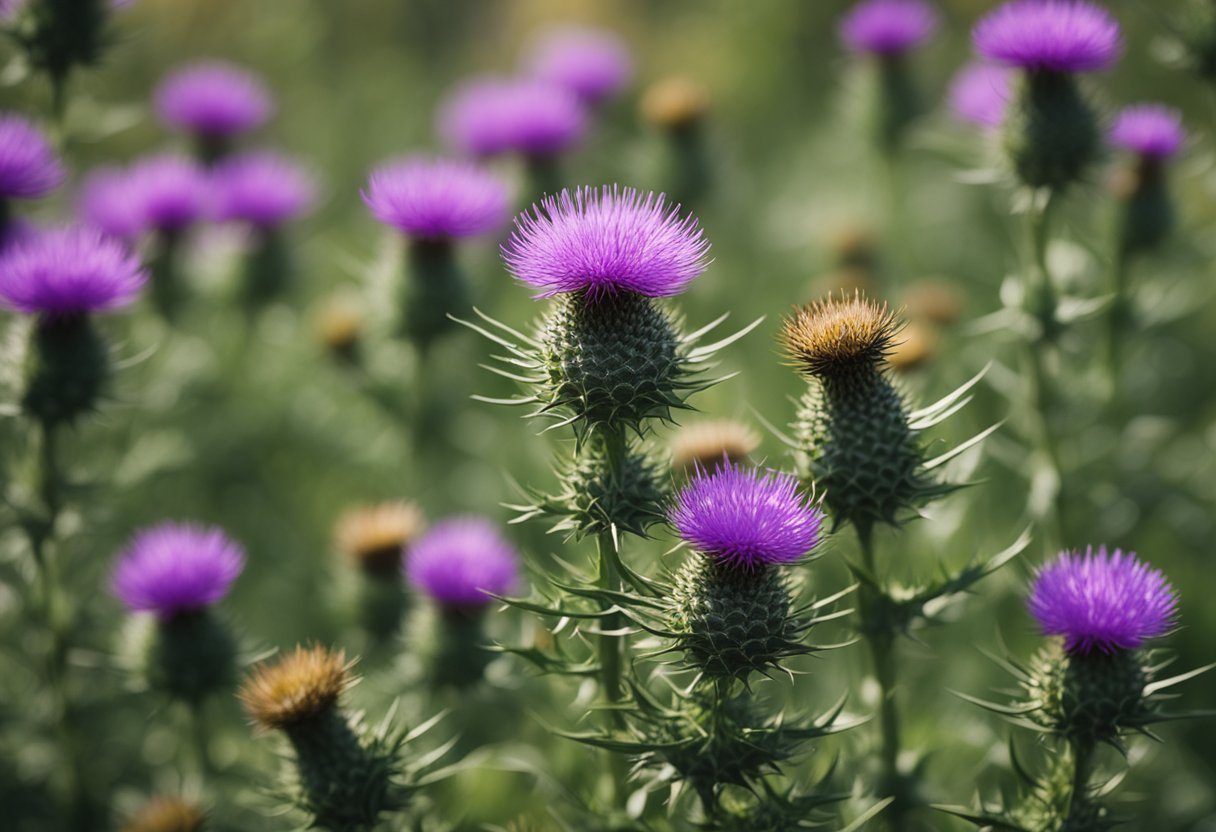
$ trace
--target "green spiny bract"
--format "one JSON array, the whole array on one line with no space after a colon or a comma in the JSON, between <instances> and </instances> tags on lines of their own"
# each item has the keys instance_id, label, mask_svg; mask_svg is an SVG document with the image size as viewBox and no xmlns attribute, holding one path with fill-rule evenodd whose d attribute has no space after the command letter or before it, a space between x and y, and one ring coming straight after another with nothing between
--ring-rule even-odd
<instances>
[{"instance_id":1,"label":"green spiny bract","mask_svg":"<svg viewBox=\"0 0 1216 832\"><path fill-rule=\"evenodd\" d=\"M446 241L417 240L410 243L407 256L408 264L401 286L399 331L424 351L453 326L452 316L465 315L472 305L466 278L457 263L453 245Z\"/></svg>"},{"instance_id":2,"label":"green spiny bract","mask_svg":"<svg viewBox=\"0 0 1216 832\"><path fill-rule=\"evenodd\" d=\"M1118 745L1122 731L1142 728L1153 721L1154 713L1145 696L1145 688L1151 680L1151 671L1140 651L1118 650L1110 654L1100 651L1072 654L1067 653L1059 642L1054 642L1039 651L1032 660L1025 685L1032 710L1027 713L1033 722L1065 738L1089 744L1104 743Z\"/></svg>"},{"instance_id":3,"label":"green spiny bract","mask_svg":"<svg viewBox=\"0 0 1216 832\"><path fill-rule=\"evenodd\" d=\"M1097 159L1102 147L1102 134L1097 118L1079 89L1075 78L1068 74L1048 71L1030 71L1022 74L1002 129L1002 147L1019 182L1033 188L1063 188L1080 180L1088 166Z\"/></svg>"},{"instance_id":4,"label":"green spiny bract","mask_svg":"<svg viewBox=\"0 0 1216 832\"><path fill-rule=\"evenodd\" d=\"M545 408L573 418L577 428L593 429L604 426L620 431L629 427L639 432L644 420L669 418L672 409L683 407L683 392L693 388L673 318L657 301L623 290L591 300L583 293L557 296L552 312L544 319L539 336L541 363L546 373L539 396Z\"/></svg>"},{"instance_id":5,"label":"green spiny bract","mask_svg":"<svg viewBox=\"0 0 1216 832\"><path fill-rule=\"evenodd\" d=\"M225 623L211 611L206 608L182 612L166 618L157 619L144 635L144 641L138 655L139 669L149 688L196 706L210 695L230 690L234 683L238 649L235 640Z\"/></svg>"},{"instance_id":6,"label":"green spiny bract","mask_svg":"<svg viewBox=\"0 0 1216 832\"><path fill-rule=\"evenodd\" d=\"M485 633L485 607L428 606L419 608L409 621L408 638L422 656L427 684L438 691L447 688L463 689L474 685L482 679L487 666L494 655L488 648L488 639Z\"/></svg>"},{"instance_id":7,"label":"green spiny bract","mask_svg":"<svg viewBox=\"0 0 1216 832\"><path fill-rule=\"evenodd\" d=\"M1133 180L1123 202L1119 236L1119 244L1124 254L1130 255L1149 251L1160 245L1172 231L1175 221L1175 211L1161 161L1143 157L1132 175Z\"/></svg>"},{"instance_id":8,"label":"green spiny bract","mask_svg":"<svg viewBox=\"0 0 1216 832\"><path fill-rule=\"evenodd\" d=\"M613 528L640 536L646 536L648 527L663 520L663 506L668 496L667 482L659 473L659 466L642 450L623 443L610 453L606 439L595 437L559 471L563 489L558 494L538 496L535 505L518 507L526 517L545 516L555 520L554 531L571 531L577 537L608 532ZM622 453L624 458L617 460L612 458L614 453Z\"/></svg>"},{"instance_id":9,"label":"green spiny bract","mask_svg":"<svg viewBox=\"0 0 1216 832\"><path fill-rule=\"evenodd\" d=\"M22 408L32 418L46 425L71 423L81 416L96 409L109 376L108 348L87 315L74 315L68 317L39 319L32 328L25 358Z\"/></svg>"},{"instance_id":10,"label":"green spiny bract","mask_svg":"<svg viewBox=\"0 0 1216 832\"><path fill-rule=\"evenodd\" d=\"M808 620L793 611L789 583L783 571L776 567L766 566L751 570L740 569L698 553L692 553L676 576L670 596L667 626L687 664L709 678L734 678L744 680L753 672L767 672L789 657L810 652L811 648L800 641L809 628Z\"/></svg>"}]
</instances>

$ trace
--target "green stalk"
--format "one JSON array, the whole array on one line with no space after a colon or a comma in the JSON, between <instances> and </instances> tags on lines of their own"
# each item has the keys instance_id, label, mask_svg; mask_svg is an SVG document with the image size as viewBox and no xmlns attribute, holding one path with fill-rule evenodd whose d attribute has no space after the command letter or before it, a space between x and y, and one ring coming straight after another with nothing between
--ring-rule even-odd
<instances>
[{"instance_id":1,"label":"green stalk","mask_svg":"<svg viewBox=\"0 0 1216 832\"><path fill-rule=\"evenodd\" d=\"M1068 821L1080 816L1084 810L1083 806L1093 768L1093 759L1095 748L1093 741L1075 739L1070 742L1074 768L1068 813Z\"/></svg>"},{"instance_id":2,"label":"green stalk","mask_svg":"<svg viewBox=\"0 0 1216 832\"><path fill-rule=\"evenodd\" d=\"M867 641L880 694L880 710L879 714L882 768L879 796L896 798L883 814L891 832L901 832L905 827L904 817L911 806L898 767L898 760L901 746L898 709L895 700L896 678L896 662L894 650L895 632L883 611L889 599L884 589L863 584L860 589L860 601L863 635ZM871 524L857 525L856 530L864 566L876 583L878 582L873 543L873 528Z\"/></svg>"},{"instance_id":3,"label":"green stalk","mask_svg":"<svg viewBox=\"0 0 1216 832\"><path fill-rule=\"evenodd\" d=\"M1121 346L1127 334L1126 327L1129 321L1128 275L1130 263L1130 257L1125 245L1120 241L1117 246L1112 262L1111 272L1112 292L1111 310L1108 317L1107 352L1111 382L1112 403L1117 407L1122 359Z\"/></svg>"},{"instance_id":4,"label":"green stalk","mask_svg":"<svg viewBox=\"0 0 1216 832\"><path fill-rule=\"evenodd\" d=\"M624 623L623 618L618 611L602 618L601 629L607 631L599 636L598 648L603 694L609 706L607 717L609 728L615 732L626 728L624 716L619 707L623 697L623 661L624 637L609 634L620 629ZM599 570L598 581L600 588L610 592L619 592L621 587L619 555L612 532L603 532L598 537ZM612 477L620 478L624 463L626 448L625 434L608 427L602 433ZM612 753L610 759L613 803L619 805L623 801L626 775L625 760L621 755ZM612 606L611 602L604 601L605 609Z\"/></svg>"}]
</instances>

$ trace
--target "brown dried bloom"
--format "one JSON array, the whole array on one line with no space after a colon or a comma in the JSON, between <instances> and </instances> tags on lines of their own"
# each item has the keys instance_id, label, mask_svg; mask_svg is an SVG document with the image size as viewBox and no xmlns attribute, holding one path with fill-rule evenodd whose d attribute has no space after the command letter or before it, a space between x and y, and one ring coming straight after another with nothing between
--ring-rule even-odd
<instances>
[{"instance_id":1,"label":"brown dried bloom","mask_svg":"<svg viewBox=\"0 0 1216 832\"><path fill-rule=\"evenodd\" d=\"M910 370L921 366L930 360L936 351L937 343L937 332L930 326L913 320L902 332L898 341L893 345L886 359L895 370Z\"/></svg>"},{"instance_id":2,"label":"brown dried bloom","mask_svg":"<svg viewBox=\"0 0 1216 832\"><path fill-rule=\"evenodd\" d=\"M921 280L908 287L904 294L905 313L910 318L921 318L937 325L947 326L956 322L962 314L962 301L959 291L948 282L937 280Z\"/></svg>"},{"instance_id":3,"label":"brown dried bloom","mask_svg":"<svg viewBox=\"0 0 1216 832\"><path fill-rule=\"evenodd\" d=\"M901 321L884 305L869 301L858 293L852 297L828 298L796 309L794 314L785 321L781 336L786 351L800 370L809 375L819 377L835 377L880 364L891 350L893 339L901 327Z\"/></svg>"},{"instance_id":4,"label":"brown dried bloom","mask_svg":"<svg viewBox=\"0 0 1216 832\"><path fill-rule=\"evenodd\" d=\"M249 714L259 726L265 729L284 729L322 716L335 708L342 694L353 682L349 672L351 664L347 662L343 650L333 651L319 645L308 648L300 647L273 662L263 662L255 667L240 690L239 696Z\"/></svg>"},{"instance_id":5,"label":"brown dried bloom","mask_svg":"<svg viewBox=\"0 0 1216 832\"><path fill-rule=\"evenodd\" d=\"M683 76L670 76L653 83L645 92L641 100L640 107L643 117L652 124L660 128L676 130L690 126L701 120L709 109L709 94L700 83Z\"/></svg>"},{"instance_id":6,"label":"brown dried bloom","mask_svg":"<svg viewBox=\"0 0 1216 832\"><path fill-rule=\"evenodd\" d=\"M336 525L334 535L337 549L367 572L379 576L398 577L404 548L420 534L425 525L423 513L415 504L407 501L396 501L351 509L343 514Z\"/></svg>"},{"instance_id":7,"label":"brown dried bloom","mask_svg":"<svg viewBox=\"0 0 1216 832\"><path fill-rule=\"evenodd\" d=\"M760 436L748 425L732 420L708 420L684 426L672 436L670 444L673 468L678 471L691 471L696 465L709 469L722 464L724 456L732 463L740 462L760 445Z\"/></svg>"},{"instance_id":8,"label":"brown dried bloom","mask_svg":"<svg viewBox=\"0 0 1216 832\"><path fill-rule=\"evenodd\" d=\"M342 355L348 355L353 352L363 331L363 320L361 314L350 302L337 298L332 298L324 303L318 311L316 318L316 328L317 336L323 345L333 352Z\"/></svg>"},{"instance_id":9,"label":"brown dried bloom","mask_svg":"<svg viewBox=\"0 0 1216 832\"><path fill-rule=\"evenodd\" d=\"M205 816L199 805L180 796L163 795L154 797L135 815L129 819L122 827L123 832L203 832Z\"/></svg>"}]
</instances>

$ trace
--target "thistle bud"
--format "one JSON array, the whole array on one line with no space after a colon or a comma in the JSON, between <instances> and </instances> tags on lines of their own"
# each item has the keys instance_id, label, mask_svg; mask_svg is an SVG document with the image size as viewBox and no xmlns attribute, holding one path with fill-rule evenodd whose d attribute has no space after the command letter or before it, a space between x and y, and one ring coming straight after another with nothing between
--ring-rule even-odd
<instances>
[{"instance_id":1,"label":"thistle bud","mask_svg":"<svg viewBox=\"0 0 1216 832\"><path fill-rule=\"evenodd\" d=\"M698 468L712 470L719 466L744 462L760 446L760 437L749 425L731 420L710 420L693 423L682 427L671 437L670 444L673 471L691 476Z\"/></svg>"},{"instance_id":2,"label":"thistle bud","mask_svg":"<svg viewBox=\"0 0 1216 832\"><path fill-rule=\"evenodd\" d=\"M799 640L809 627L793 609L788 579L778 566L798 560L818 543L822 514L798 493L796 479L785 474L766 474L732 465L708 473L700 470L678 495L669 518L683 539L695 549L676 576L669 603L668 628L688 663L708 677L746 679L752 671L765 672L790 656L809 651Z\"/></svg>"},{"instance_id":3,"label":"thistle bud","mask_svg":"<svg viewBox=\"0 0 1216 832\"><path fill-rule=\"evenodd\" d=\"M423 531L424 521L421 510L409 502L394 502L350 510L340 518L335 531L336 548L358 569L358 582L354 600L360 624L374 639L385 640L396 633L408 608L408 597L401 579L404 554L407 548Z\"/></svg>"},{"instance_id":4,"label":"thistle bud","mask_svg":"<svg viewBox=\"0 0 1216 832\"><path fill-rule=\"evenodd\" d=\"M709 108L709 96L704 87L691 79L676 76L660 80L647 89L641 100L640 108L643 118L662 133L662 146L659 156L657 174L665 184L663 190L685 205L697 205L713 186L714 167L707 144L706 118Z\"/></svg>"},{"instance_id":5,"label":"thistle bud","mask_svg":"<svg viewBox=\"0 0 1216 832\"><path fill-rule=\"evenodd\" d=\"M204 832L206 825L204 812L197 804L180 796L170 795L161 795L153 798L142 808L124 822L121 828L122 832Z\"/></svg>"},{"instance_id":6,"label":"thistle bud","mask_svg":"<svg viewBox=\"0 0 1216 832\"><path fill-rule=\"evenodd\" d=\"M354 681L344 654L318 647L299 648L274 662L258 665L240 690L240 699L259 729L283 731L294 750L295 775L289 784L295 801L309 816L311 826L329 830L372 830L384 815L404 807L404 789L393 780L400 766L394 747L379 740L362 738L341 708L341 698Z\"/></svg>"},{"instance_id":7,"label":"thistle bud","mask_svg":"<svg viewBox=\"0 0 1216 832\"><path fill-rule=\"evenodd\" d=\"M796 432L802 451L803 478L826 490L824 499L838 523L848 521L860 525L897 522L899 514L934 493L923 467L923 457L914 430L910 427L904 398L884 372L884 363L901 325L890 311L857 295L852 298L828 299L799 309L785 324L782 335L786 350L796 366L809 378L810 384L800 403Z\"/></svg>"}]
</instances>

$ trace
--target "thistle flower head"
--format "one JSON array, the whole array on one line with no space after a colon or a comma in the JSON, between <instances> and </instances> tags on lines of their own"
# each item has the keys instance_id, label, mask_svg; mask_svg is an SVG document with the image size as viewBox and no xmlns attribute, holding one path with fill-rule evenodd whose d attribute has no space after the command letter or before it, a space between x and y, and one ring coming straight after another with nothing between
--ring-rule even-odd
<instances>
[{"instance_id":1,"label":"thistle flower head","mask_svg":"<svg viewBox=\"0 0 1216 832\"><path fill-rule=\"evenodd\" d=\"M51 146L41 131L25 118L10 114L1 114L0 119L0 199L41 197L55 188L65 179L66 172Z\"/></svg>"},{"instance_id":2,"label":"thistle flower head","mask_svg":"<svg viewBox=\"0 0 1216 832\"><path fill-rule=\"evenodd\" d=\"M68 227L34 233L7 246L0 255L0 304L27 314L40 314L52 318L113 309L128 305L136 298L148 278L139 261L120 242L104 236L98 231L82 227Z\"/></svg>"},{"instance_id":3,"label":"thistle flower head","mask_svg":"<svg viewBox=\"0 0 1216 832\"><path fill-rule=\"evenodd\" d=\"M1119 113L1111 129L1109 138L1114 145L1151 159L1163 160L1176 154L1186 141L1186 133L1182 123L1181 113L1173 108L1158 104L1141 104L1126 108Z\"/></svg>"},{"instance_id":4,"label":"thistle flower head","mask_svg":"<svg viewBox=\"0 0 1216 832\"><path fill-rule=\"evenodd\" d=\"M205 824L205 815L201 808L191 800L175 795L161 795L153 798L135 814L126 821L122 827L122 832L203 832Z\"/></svg>"},{"instance_id":5,"label":"thistle flower head","mask_svg":"<svg viewBox=\"0 0 1216 832\"><path fill-rule=\"evenodd\" d=\"M230 157L218 164L212 173L212 184L218 220L247 222L260 228L271 228L304 214L312 205L316 196L315 185L311 176L292 159L271 151L257 151Z\"/></svg>"},{"instance_id":6,"label":"thistle flower head","mask_svg":"<svg viewBox=\"0 0 1216 832\"><path fill-rule=\"evenodd\" d=\"M989 129L999 127L1004 119L1011 96L1011 84L1014 71L1008 67L982 63L972 63L962 68L954 77L950 84L948 98L951 111L959 119Z\"/></svg>"},{"instance_id":7,"label":"thistle flower head","mask_svg":"<svg viewBox=\"0 0 1216 832\"><path fill-rule=\"evenodd\" d=\"M1104 546L1094 552L1091 546L1084 555L1065 551L1054 561L1039 570L1030 592L1028 607L1046 635L1063 635L1067 652L1084 654L1097 650L1107 653L1138 648L1148 639L1162 635L1172 627L1176 616L1177 597L1164 575L1136 558L1134 553L1124 553L1117 549L1110 555Z\"/></svg>"},{"instance_id":8,"label":"thistle flower head","mask_svg":"<svg viewBox=\"0 0 1216 832\"><path fill-rule=\"evenodd\" d=\"M616 186L604 186L598 189L586 187L550 196L515 218L515 229L501 251L508 270L521 281L539 290L537 298L586 290L589 299L624 291L655 298L678 294L707 268L709 246L696 219L690 215L681 217L679 206L672 206L664 196Z\"/></svg>"},{"instance_id":9,"label":"thistle flower head","mask_svg":"<svg viewBox=\"0 0 1216 832\"><path fill-rule=\"evenodd\" d=\"M527 61L527 71L530 76L570 90L585 102L594 103L609 97L621 90L632 76L632 64L628 48L620 38L611 32L582 26L564 26L554 28L544 33L535 46Z\"/></svg>"},{"instance_id":10,"label":"thistle flower head","mask_svg":"<svg viewBox=\"0 0 1216 832\"><path fill-rule=\"evenodd\" d=\"M456 90L439 111L437 129L444 139L462 153L482 157L514 152L533 157L543 157L555 155L575 145L586 133L588 118L583 105L572 91L555 84L533 79L511 79L490 77L471 81Z\"/></svg>"},{"instance_id":11,"label":"thistle flower head","mask_svg":"<svg viewBox=\"0 0 1216 832\"><path fill-rule=\"evenodd\" d=\"M647 88L640 102L641 115L654 126L669 129L680 129L699 122L708 111L710 104L709 93L703 85L692 79L684 76L671 76L659 80Z\"/></svg>"},{"instance_id":12,"label":"thistle flower head","mask_svg":"<svg viewBox=\"0 0 1216 832\"><path fill-rule=\"evenodd\" d=\"M164 78L155 92L155 108L161 120L169 126L208 136L230 136L254 129L268 120L273 111L273 103L270 94L260 79L242 68L221 61L205 61L179 68Z\"/></svg>"},{"instance_id":13,"label":"thistle flower head","mask_svg":"<svg viewBox=\"0 0 1216 832\"><path fill-rule=\"evenodd\" d=\"M808 375L822 378L848 374L867 367L876 367L884 361L900 328L900 320L886 307L856 294L851 298L843 295L838 299L830 298L799 308L785 321L781 336L787 352L798 368Z\"/></svg>"},{"instance_id":14,"label":"thistle flower head","mask_svg":"<svg viewBox=\"0 0 1216 832\"><path fill-rule=\"evenodd\" d=\"M1012 0L989 13L978 22L973 31L973 41L978 52L989 60L1032 71L1071 73L1102 70L1112 65L1119 57L1122 47L1120 27L1114 17L1103 8L1086 0Z\"/></svg>"},{"instance_id":15,"label":"thistle flower head","mask_svg":"<svg viewBox=\"0 0 1216 832\"><path fill-rule=\"evenodd\" d=\"M77 212L82 222L118 239L129 242L135 241L146 228L135 190L129 184L127 171L117 167L104 167L91 172L82 183L77 202Z\"/></svg>"},{"instance_id":16,"label":"thistle flower head","mask_svg":"<svg viewBox=\"0 0 1216 832\"><path fill-rule=\"evenodd\" d=\"M146 529L137 534L120 557L111 579L111 590L127 608L134 612L153 612L162 617L213 605L227 595L232 584L245 567L245 554L241 546L230 539L221 529L193 524L169 522Z\"/></svg>"},{"instance_id":17,"label":"thistle flower head","mask_svg":"<svg viewBox=\"0 0 1216 832\"><path fill-rule=\"evenodd\" d=\"M670 444L673 469L691 472L697 468L710 470L719 465L741 462L760 445L760 436L749 426L736 420L723 419L695 422L681 427L672 437Z\"/></svg>"},{"instance_id":18,"label":"thistle flower head","mask_svg":"<svg viewBox=\"0 0 1216 832\"><path fill-rule=\"evenodd\" d=\"M933 6L923 0L863 0L854 6L842 20L838 29L841 40L851 51L881 55L898 55L927 40L938 28L938 15Z\"/></svg>"},{"instance_id":19,"label":"thistle flower head","mask_svg":"<svg viewBox=\"0 0 1216 832\"><path fill-rule=\"evenodd\" d=\"M449 606L482 606L492 601L491 594L499 595L513 590L519 582L518 554L489 519L474 516L453 517L438 523L413 543L404 569L411 583L441 604Z\"/></svg>"},{"instance_id":20,"label":"thistle flower head","mask_svg":"<svg viewBox=\"0 0 1216 832\"><path fill-rule=\"evenodd\" d=\"M823 515L799 490L797 480L791 475L772 471L766 472L738 465L727 465L710 472L700 469L678 495L668 518L682 538L698 551L737 568L748 570L768 564L786 563L798 560L818 544Z\"/></svg>"},{"instance_id":21,"label":"thistle flower head","mask_svg":"<svg viewBox=\"0 0 1216 832\"><path fill-rule=\"evenodd\" d=\"M308 648L298 646L293 652L256 666L240 690L239 696L251 718L264 730L285 729L329 714L336 708L342 695L354 683L343 650L333 651L319 645Z\"/></svg>"},{"instance_id":22,"label":"thistle flower head","mask_svg":"<svg viewBox=\"0 0 1216 832\"><path fill-rule=\"evenodd\" d=\"M143 229L169 233L180 232L193 224L209 217L213 204L211 182L203 168L185 156L166 154L146 157L132 164L126 173L126 185L129 190L129 196Z\"/></svg>"},{"instance_id":23,"label":"thistle flower head","mask_svg":"<svg viewBox=\"0 0 1216 832\"><path fill-rule=\"evenodd\" d=\"M404 550L423 530L425 522L422 512L415 504L405 501L396 501L352 509L342 515L335 528L335 539L338 550L366 571L376 574L398 574L401 567Z\"/></svg>"},{"instance_id":24,"label":"thistle flower head","mask_svg":"<svg viewBox=\"0 0 1216 832\"><path fill-rule=\"evenodd\" d=\"M505 224L509 210L508 188L496 176L469 162L415 157L383 165L372 171L367 189L361 193L363 200L377 220L417 239L447 239L471 237L492 232Z\"/></svg>"}]
</instances>

